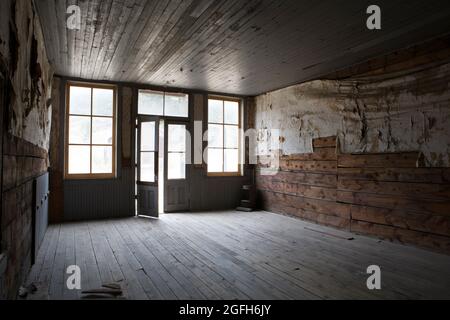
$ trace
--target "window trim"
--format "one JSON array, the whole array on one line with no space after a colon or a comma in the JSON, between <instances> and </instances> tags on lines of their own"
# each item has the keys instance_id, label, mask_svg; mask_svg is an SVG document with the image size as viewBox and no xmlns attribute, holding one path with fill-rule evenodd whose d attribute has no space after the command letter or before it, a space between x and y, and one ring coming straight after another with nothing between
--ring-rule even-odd
<instances>
[{"instance_id":1,"label":"window trim","mask_svg":"<svg viewBox=\"0 0 450 320\"><path fill-rule=\"evenodd\" d=\"M65 96L66 100L65 117L64 121L65 125L64 136L64 180L90 180L113 179L117 178L117 114L118 110L117 103L117 85L84 82L69 81L66 84ZM91 90L91 113L89 116L85 115L91 119L90 132L90 142L89 146L91 147L90 158L90 167L92 171L92 146L112 146L112 173L92 173L72 174L68 172L69 166L69 159L68 155L69 149L69 145L88 145L86 144L69 144L69 133L70 103L70 87L72 86L90 88ZM112 117L106 116L96 116L94 117L107 118L112 118L113 126L112 145L100 144L92 144L92 119L93 97L92 90L94 89L109 89L113 90L113 113Z\"/></svg>"},{"instance_id":2,"label":"window trim","mask_svg":"<svg viewBox=\"0 0 450 320\"><path fill-rule=\"evenodd\" d=\"M234 172L208 172L208 162L206 165L206 173L208 177L238 177L243 176L243 170L242 165L240 161L242 157L241 153L242 151L241 133L242 123L242 107L243 101L239 98L222 96L212 95L207 95L206 112L206 118L207 130L209 130L209 124L218 125L222 125L224 130L226 123L219 123L209 122L209 100L217 100L233 102L238 102L238 149L238 171ZM224 140L222 148L214 148L225 150L225 145ZM223 167L224 165L224 151L223 153ZM223 140L226 138L223 132ZM224 113L224 108L223 111L223 117L225 120ZM209 148L209 140L208 142L207 148ZM231 123L227 125L232 125Z\"/></svg>"}]
</instances>

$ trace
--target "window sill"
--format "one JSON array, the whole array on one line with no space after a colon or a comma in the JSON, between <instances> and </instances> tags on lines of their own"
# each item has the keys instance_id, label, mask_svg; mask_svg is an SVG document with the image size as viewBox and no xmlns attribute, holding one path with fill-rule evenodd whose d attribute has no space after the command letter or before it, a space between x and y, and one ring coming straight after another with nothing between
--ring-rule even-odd
<instances>
[{"instance_id":1,"label":"window sill","mask_svg":"<svg viewBox=\"0 0 450 320\"><path fill-rule=\"evenodd\" d=\"M207 173L207 177L215 178L218 177L224 178L225 177L242 177L244 176L240 173Z\"/></svg>"},{"instance_id":2,"label":"window sill","mask_svg":"<svg viewBox=\"0 0 450 320\"><path fill-rule=\"evenodd\" d=\"M117 179L117 175L105 174L107 175L102 174L94 175L88 174L90 175L66 175L64 178L64 180L70 181L91 180L113 180Z\"/></svg>"}]
</instances>

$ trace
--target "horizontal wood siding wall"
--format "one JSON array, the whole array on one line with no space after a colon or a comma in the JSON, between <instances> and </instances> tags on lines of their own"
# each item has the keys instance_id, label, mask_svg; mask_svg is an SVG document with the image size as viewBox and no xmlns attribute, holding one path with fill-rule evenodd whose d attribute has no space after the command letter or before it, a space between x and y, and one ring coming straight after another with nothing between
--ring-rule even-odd
<instances>
[{"instance_id":1,"label":"horizontal wood siding wall","mask_svg":"<svg viewBox=\"0 0 450 320\"><path fill-rule=\"evenodd\" d=\"M313 141L314 153L285 156L280 157L280 171L274 175L263 175L261 169L257 170L256 180L263 208L272 211L295 216L318 223L343 229L350 230L350 205L337 202L337 168L336 137L316 139Z\"/></svg>"},{"instance_id":2,"label":"horizontal wood siding wall","mask_svg":"<svg viewBox=\"0 0 450 320\"><path fill-rule=\"evenodd\" d=\"M409 152L381 154L337 154L336 139L332 137L313 140L314 153L282 157L280 161L280 170L275 176L263 176L258 169L257 186L259 190L262 208L276 212L295 216L318 223L404 243L412 244L444 252L450 253L450 168L422 168L419 152Z\"/></svg>"},{"instance_id":3,"label":"horizontal wood siding wall","mask_svg":"<svg viewBox=\"0 0 450 320\"><path fill-rule=\"evenodd\" d=\"M128 217L134 215L133 190L134 182L134 172L133 168L122 168L121 176L115 179L105 180L65 180L64 185L64 221L86 220L90 220L119 217Z\"/></svg>"},{"instance_id":4,"label":"horizontal wood siding wall","mask_svg":"<svg viewBox=\"0 0 450 320\"><path fill-rule=\"evenodd\" d=\"M353 232L368 234L404 243L409 243L445 252L450 253L450 181L449 177L450 169L426 168L420 168L419 154L414 152L408 153L376 154L367 155L347 154L338 156L338 186L337 201L351 205L351 228Z\"/></svg>"}]
</instances>

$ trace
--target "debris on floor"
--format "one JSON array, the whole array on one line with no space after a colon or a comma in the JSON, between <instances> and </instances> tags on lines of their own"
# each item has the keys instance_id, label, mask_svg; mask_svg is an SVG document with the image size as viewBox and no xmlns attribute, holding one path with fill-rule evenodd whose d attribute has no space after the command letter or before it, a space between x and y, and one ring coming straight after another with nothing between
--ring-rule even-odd
<instances>
[{"instance_id":1,"label":"debris on floor","mask_svg":"<svg viewBox=\"0 0 450 320\"><path fill-rule=\"evenodd\" d=\"M83 290L81 298L84 299L124 299L123 292L121 288L120 284L114 283L109 283L107 284L103 284L101 288L96 288L87 290Z\"/></svg>"},{"instance_id":2,"label":"debris on floor","mask_svg":"<svg viewBox=\"0 0 450 320\"><path fill-rule=\"evenodd\" d=\"M25 298L29 295L27 294L34 294L37 290L37 288L35 284L34 283L30 283L29 285L25 287L23 286L20 287L18 292L18 296L21 298Z\"/></svg>"}]
</instances>

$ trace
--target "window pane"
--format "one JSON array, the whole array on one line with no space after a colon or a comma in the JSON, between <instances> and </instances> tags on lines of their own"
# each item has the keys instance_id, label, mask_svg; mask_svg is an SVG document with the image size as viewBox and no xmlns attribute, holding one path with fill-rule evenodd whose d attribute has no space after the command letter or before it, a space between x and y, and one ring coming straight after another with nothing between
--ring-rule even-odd
<instances>
[{"instance_id":1,"label":"window pane","mask_svg":"<svg viewBox=\"0 0 450 320\"><path fill-rule=\"evenodd\" d=\"M223 126L221 125L217 125L209 124L208 129L208 146L211 147L223 147Z\"/></svg>"},{"instance_id":2,"label":"window pane","mask_svg":"<svg viewBox=\"0 0 450 320\"><path fill-rule=\"evenodd\" d=\"M223 172L223 149L214 149L208 148L208 162L207 164L208 168L208 172Z\"/></svg>"},{"instance_id":3,"label":"window pane","mask_svg":"<svg viewBox=\"0 0 450 320\"><path fill-rule=\"evenodd\" d=\"M157 92L143 91L139 91L138 104L138 114L155 115L163 115L163 101L164 97L163 93Z\"/></svg>"},{"instance_id":4,"label":"window pane","mask_svg":"<svg viewBox=\"0 0 450 320\"><path fill-rule=\"evenodd\" d=\"M186 150L186 126L184 125L168 125L168 152L185 152Z\"/></svg>"},{"instance_id":5,"label":"window pane","mask_svg":"<svg viewBox=\"0 0 450 320\"><path fill-rule=\"evenodd\" d=\"M93 146L92 149L92 173L112 173L112 147L108 146Z\"/></svg>"},{"instance_id":6,"label":"window pane","mask_svg":"<svg viewBox=\"0 0 450 320\"><path fill-rule=\"evenodd\" d=\"M111 89L102 89L94 88L93 91L93 115L106 116L113 116L113 92L115 92Z\"/></svg>"},{"instance_id":7,"label":"window pane","mask_svg":"<svg viewBox=\"0 0 450 320\"><path fill-rule=\"evenodd\" d=\"M153 121L151 122L142 122L141 125L141 151L155 151L155 122Z\"/></svg>"},{"instance_id":8,"label":"window pane","mask_svg":"<svg viewBox=\"0 0 450 320\"><path fill-rule=\"evenodd\" d=\"M82 87L70 86L70 114L91 115L91 88Z\"/></svg>"},{"instance_id":9,"label":"window pane","mask_svg":"<svg viewBox=\"0 0 450 320\"><path fill-rule=\"evenodd\" d=\"M227 172L238 172L238 161L239 163L238 154L238 149L225 149L224 152L224 171Z\"/></svg>"},{"instance_id":10,"label":"window pane","mask_svg":"<svg viewBox=\"0 0 450 320\"><path fill-rule=\"evenodd\" d=\"M185 159L186 157L185 153L168 153L168 179L185 179L185 171L186 163Z\"/></svg>"},{"instance_id":11,"label":"window pane","mask_svg":"<svg viewBox=\"0 0 450 320\"><path fill-rule=\"evenodd\" d=\"M68 166L68 174L90 174L90 146L69 146L68 157L69 157Z\"/></svg>"},{"instance_id":12,"label":"window pane","mask_svg":"<svg viewBox=\"0 0 450 320\"><path fill-rule=\"evenodd\" d=\"M76 116L69 116L69 144L90 144L90 131L91 119L90 117Z\"/></svg>"},{"instance_id":13,"label":"window pane","mask_svg":"<svg viewBox=\"0 0 450 320\"><path fill-rule=\"evenodd\" d=\"M209 99L208 102L208 122L219 123L223 123L223 102L224 101L220 100Z\"/></svg>"},{"instance_id":14,"label":"window pane","mask_svg":"<svg viewBox=\"0 0 450 320\"><path fill-rule=\"evenodd\" d=\"M236 126L239 122L239 103L237 102L229 101L225 101L224 104L224 114L225 120L224 118L224 123L229 124L236 124Z\"/></svg>"},{"instance_id":15,"label":"window pane","mask_svg":"<svg viewBox=\"0 0 450 320\"><path fill-rule=\"evenodd\" d=\"M186 94L174 94L166 93L165 98L165 103L164 112L166 116L188 117L188 95Z\"/></svg>"},{"instance_id":16,"label":"window pane","mask_svg":"<svg viewBox=\"0 0 450 320\"><path fill-rule=\"evenodd\" d=\"M155 156L154 152L141 152L140 163L140 181L145 182L155 182L155 167Z\"/></svg>"},{"instance_id":17,"label":"window pane","mask_svg":"<svg viewBox=\"0 0 450 320\"><path fill-rule=\"evenodd\" d=\"M93 117L92 120L92 143L95 144L112 144L113 136L113 129L112 118L99 118Z\"/></svg>"},{"instance_id":18,"label":"window pane","mask_svg":"<svg viewBox=\"0 0 450 320\"><path fill-rule=\"evenodd\" d=\"M224 140L225 148L238 148L239 138L239 130L238 126L237 126L228 125L224 126Z\"/></svg>"}]
</instances>

